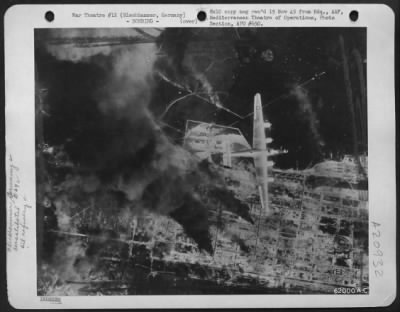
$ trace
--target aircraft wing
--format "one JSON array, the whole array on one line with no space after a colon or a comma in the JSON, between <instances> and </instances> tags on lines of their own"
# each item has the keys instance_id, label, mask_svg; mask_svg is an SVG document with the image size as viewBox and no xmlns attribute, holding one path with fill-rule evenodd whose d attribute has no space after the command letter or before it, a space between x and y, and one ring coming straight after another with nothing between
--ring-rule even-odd
<instances>
[{"instance_id":1,"label":"aircraft wing","mask_svg":"<svg viewBox=\"0 0 400 312\"><path fill-rule=\"evenodd\" d=\"M253 150L249 149L250 150L245 150L234 152L231 151L230 143L228 142L226 142L225 146L224 144L223 159L223 165L226 167L232 167L232 158L237 157L254 158L254 155Z\"/></svg>"}]
</instances>

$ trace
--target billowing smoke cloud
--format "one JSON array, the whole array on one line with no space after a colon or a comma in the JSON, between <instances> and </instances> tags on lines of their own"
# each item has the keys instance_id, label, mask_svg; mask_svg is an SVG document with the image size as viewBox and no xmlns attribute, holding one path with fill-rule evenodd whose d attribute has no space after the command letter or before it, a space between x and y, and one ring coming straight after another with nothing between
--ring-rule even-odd
<instances>
[{"instance_id":1,"label":"billowing smoke cloud","mask_svg":"<svg viewBox=\"0 0 400 312\"><path fill-rule=\"evenodd\" d=\"M122 213L128 206L132 210L148 209L166 215L170 215L180 223L189 235L198 243L200 248L211 252L211 242L208 232L208 221L207 210L193 189L200 183L210 178L197 170L198 163L192 159L191 155L180 147L172 144L159 128L148 106L153 88L153 65L156 59L156 45L151 43L100 48L93 46L84 48L61 44L46 45L47 51L61 61L69 61L76 64L85 63L101 68L107 74L93 90L87 90L95 104L91 103L67 103L60 107L55 104L50 107L50 116L70 114L69 124L57 126L72 129L64 138L63 144L67 154L78 169L62 186L63 191L54 200L60 227L65 231L69 221L69 207L78 203L89 196L96 198L95 205L101 207L105 201L104 196L114 197ZM122 36L121 32L115 34L110 31L101 30L80 32L63 30L52 32L49 37L57 44L56 38L90 37L96 36L110 38L115 35ZM69 199L63 201L61 197Z\"/></svg>"},{"instance_id":2,"label":"billowing smoke cloud","mask_svg":"<svg viewBox=\"0 0 400 312\"><path fill-rule=\"evenodd\" d=\"M308 122L310 130L315 140L320 147L324 146L325 144L319 133L319 121L313 108L311 101L308 96L307 90L299 86L293 86L291 90L291 95L295 96L298 102L300 110L305 118Z\"/></svg>"},{"instance_id":3,"label":"billowing smoke cloud","mask_svg":"<svg viewBox=\"0 0 400 312\"><path fill-rule=\"evenodd\" d=\"M43 143L56 147L52 157L68 164L68 168L58 169L50 168L48 175L53 181L53 185L45 188L44 195L51 200L58 225L57 230L49 231L54 237L58 231L82 233L91 237L89 246L81 246L78 240L62 239L55 248L53 260L62 280L76 280L88 278L91 271L96 271L101 247L94 242L102 237L107 237L107 245L115 244L129 238L128 230L136 218L144 212L172 217L197 244L202 252L212 253L213 248L209 230L208 207L213 206L231 211L252 223L247 205L243 204L224 188L224 181L211 169L209 164L196 160L188 151L172 143L160 128L149 106L152 99L155 84L153 67L156 61L157 49L155 43L108 45L104 46L90 45L84 47L77 45L73 38L94 37L117 41L125 35L120 32L114 34L109 31L65 31L51 30L41 42L45 50L44 60L48 62L49 54L55 58L46 73L55 73L56 81L43 78L42 84L49 88L48 102L43 122ZM201 87L211 100L219 102L218 98L212 98L213 90L207 79L195 75L201 82ZM105 228L105 224L116 224L127 231L121 237ZM92 211L88 227L84 217L85 211ZM136 36L137 32L131 31L127 36ZM70 82L76 77L78 83ZM148 228L149 235L155 232ZM158 103L162 107L168 103Z\"/></svg>"}]
</instances>

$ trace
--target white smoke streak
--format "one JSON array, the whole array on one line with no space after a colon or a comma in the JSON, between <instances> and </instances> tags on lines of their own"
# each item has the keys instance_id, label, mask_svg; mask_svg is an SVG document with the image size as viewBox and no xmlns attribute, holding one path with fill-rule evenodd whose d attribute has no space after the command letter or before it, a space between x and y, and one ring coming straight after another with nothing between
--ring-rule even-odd
<instances>
[{"instance_id":1,"label":"white smoke streak","mask_svg":"<svg viewBox=\"0 0 400 312\"><path fill-rule=\"evenodd\" d=\"M59 60L75 62L89 62L94 55L109 55L117 49L119 49L126 39L140 37L140 33L134 29L124 28L125 29L104 28L99 29L52 29L47 31L45 46L48 52ZM80 45L78 43L86 40L89 42L92 40L97 40L101 45L90 44ZM106 43L110 40L119 45L114 46Z\"/></svg>"},{"instance_id":2,"label":"white smoke streak","mask_svg":"<svg viewBox=\"0 0 400 312\"><path fill-rule=\"evenodd\" d=\"M299 86L294 86L291 90L291 95L295 96L298 101L299 107L303 115L308 122L309 126L314 138L318 143L319 146L324 146L325 144L319 132L319 121L309 98L307 90Z\"/></svg>"}]
</instances>

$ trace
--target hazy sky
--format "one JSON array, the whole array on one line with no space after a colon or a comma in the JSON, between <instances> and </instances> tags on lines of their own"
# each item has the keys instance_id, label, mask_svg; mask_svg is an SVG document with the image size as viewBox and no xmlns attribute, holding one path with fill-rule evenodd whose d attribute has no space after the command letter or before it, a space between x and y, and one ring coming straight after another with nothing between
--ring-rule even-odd
<instances>
[{"instance_id":1,"label":"hazy sky","mask_svg":"<svg viewBox=\"0 0 400 312\"><path fill-rule=\"evenodd\" d=\"M273 147L289 149L289 153L279 159L277 165L283 167L306 166L321 159L331 153L353 153L354 149L350 111L345 92L342 58L338 37L343 36L347 56L349 60L354 100L361 99L360 81L354 56L355 49L360 53L364 72L366 64L366 31L360 28L258 28L254 29L172 29L148 31L149 36L133 29L93 30L42 30L37 32L37 48L36 59L40 83L51 89L48 100L63 111L72 106L89 111L92 104L98 103L105 113L108 101L103 100L113 96L113 105L131 105L134 111L136 105L144 105L154 117L156 124L160 121L183 131L187 119L200 120L239 127L251 144L252 132L252 118L241 119L223 109L217 109L217 104L243 116L253 111L253 94L260 92L265 105L264 114L272 123L271 135L274 140ZM55 39L75 37L92 39L105 38L105 43L94 45L55 44ZM361 137L361 118L366 124L365 106L356 112L358 137ZM139 34L150 41L154 37L154 43L138 44L125 44ZM183 134L171 128L164 128L167 134L179 141ZM67 122L63 127L72 128L77 119L69 120L64 119L55 123L59 129L60 122ZM167 105L182 97L166 114L162 116ZM67 128L55 130L54 137L59 132L68 132ZM114 101L118 97L132 97L119 101ZM106 45L107 40L114 45ZM361 151L366 147L360 145Z\"/></svg>"}]
</instances>

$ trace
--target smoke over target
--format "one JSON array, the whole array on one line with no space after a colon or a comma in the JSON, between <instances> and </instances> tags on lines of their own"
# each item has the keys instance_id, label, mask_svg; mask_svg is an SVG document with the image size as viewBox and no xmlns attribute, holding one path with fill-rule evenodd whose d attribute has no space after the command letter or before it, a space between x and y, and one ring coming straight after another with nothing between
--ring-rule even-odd
<instances>
[{"instance_id":1,"label":"smoke over target","mask_svg":"<svg viewBox=\"0 0 400 312\"><path fill-rule=\"evenodd\" d=\"M357 200L363 213L367 203L366 176L339 184L340 176L308 177L314 174L329 175L322 158L329 153L331 158L327 165L339 164L339 157L351 148L351 124L345 122L347 109L338 77L342 74L334 63L337 30L292 28L285 29L261 28L205 28L125 29L39 29L35 31L35 105L38 295L97 295L265 293L309 292L327 282L310 282L307 273L297 276L301 287L296 286L285 270L295 264L301 270L323 270L327 265L346 266L353 253L347 239L338 239L335 230L343 237L350 235L360 250L368 245L366 223L351 224L341 215L337 225L330 214L341 214L343 210L321 213L327 200L354 206ZM340 247L330 251L315 244L325 245L328 237ZM298 250L313 254L321 260L319 264L306 255L299 261ZM368 263L361 258L352 260L357 267ZM274 57L264 56L271 48ZM347 30L358 34L360 29Z\"/></svg>"},{"instance_id":2,"label":"smoke over target","mask_svg":"<svg viewBox=\"0 0 400 312\"><path fill-rule=\"evenodd\" d=\"M319 130L319 121L317 115L314 110L310 99L306 90L300 86L294 86L291 90L291 94L297 99L299 106L301 112L305 120L309 123L309 128L312 134L314 139L319 146L324 146L325 143L321 137Z\"/></svg>"},{"instance_id":3,"label":"smoke over target","mask_svg":"<svg viewBox=\"0 0 400 312\"><path fill-rule=\"evenodd\" d=\"M61 147L64 157L75 166L60 175L56 191L43 191L54 203L59 229L64 230L71 226L71 215L75 207L89 205L104 209L111 214L123 215L128 221L145 209L164 215L170 215L181 224L189 236L195 240L201 249L212 250L208 229L207 210L194 190L197 185L207 182L212 184L211 177L198 171L198 164L188 152L170 142L158 125L149 107L154 81L152 74L156 55L156 47L154 43L137 44L103 48L88 48L54 45L59 36L73 36L75 33L51 31L50 35L53 45L44 45L45 49L38 52L52 54L60 66L60 71L71 67L84 75L78 79L86 85L74 90L75 98L59 98L58 92L65 92L65 86L58 86L49 81L43 83L51 86L54 91L48 96L46 112L51 118L43 117L43 141L47 144ZM95 71L100 74L94 81L90 81L85 75L88 71ZM86 35L103 37L113 35L97 31ZM46 129L54 128L56 122L60 129L69 130L52 133ZM106 205L119 207L113 210ZM87 203L89 197L92 203Z\"/></svg>"}]
</instances>

